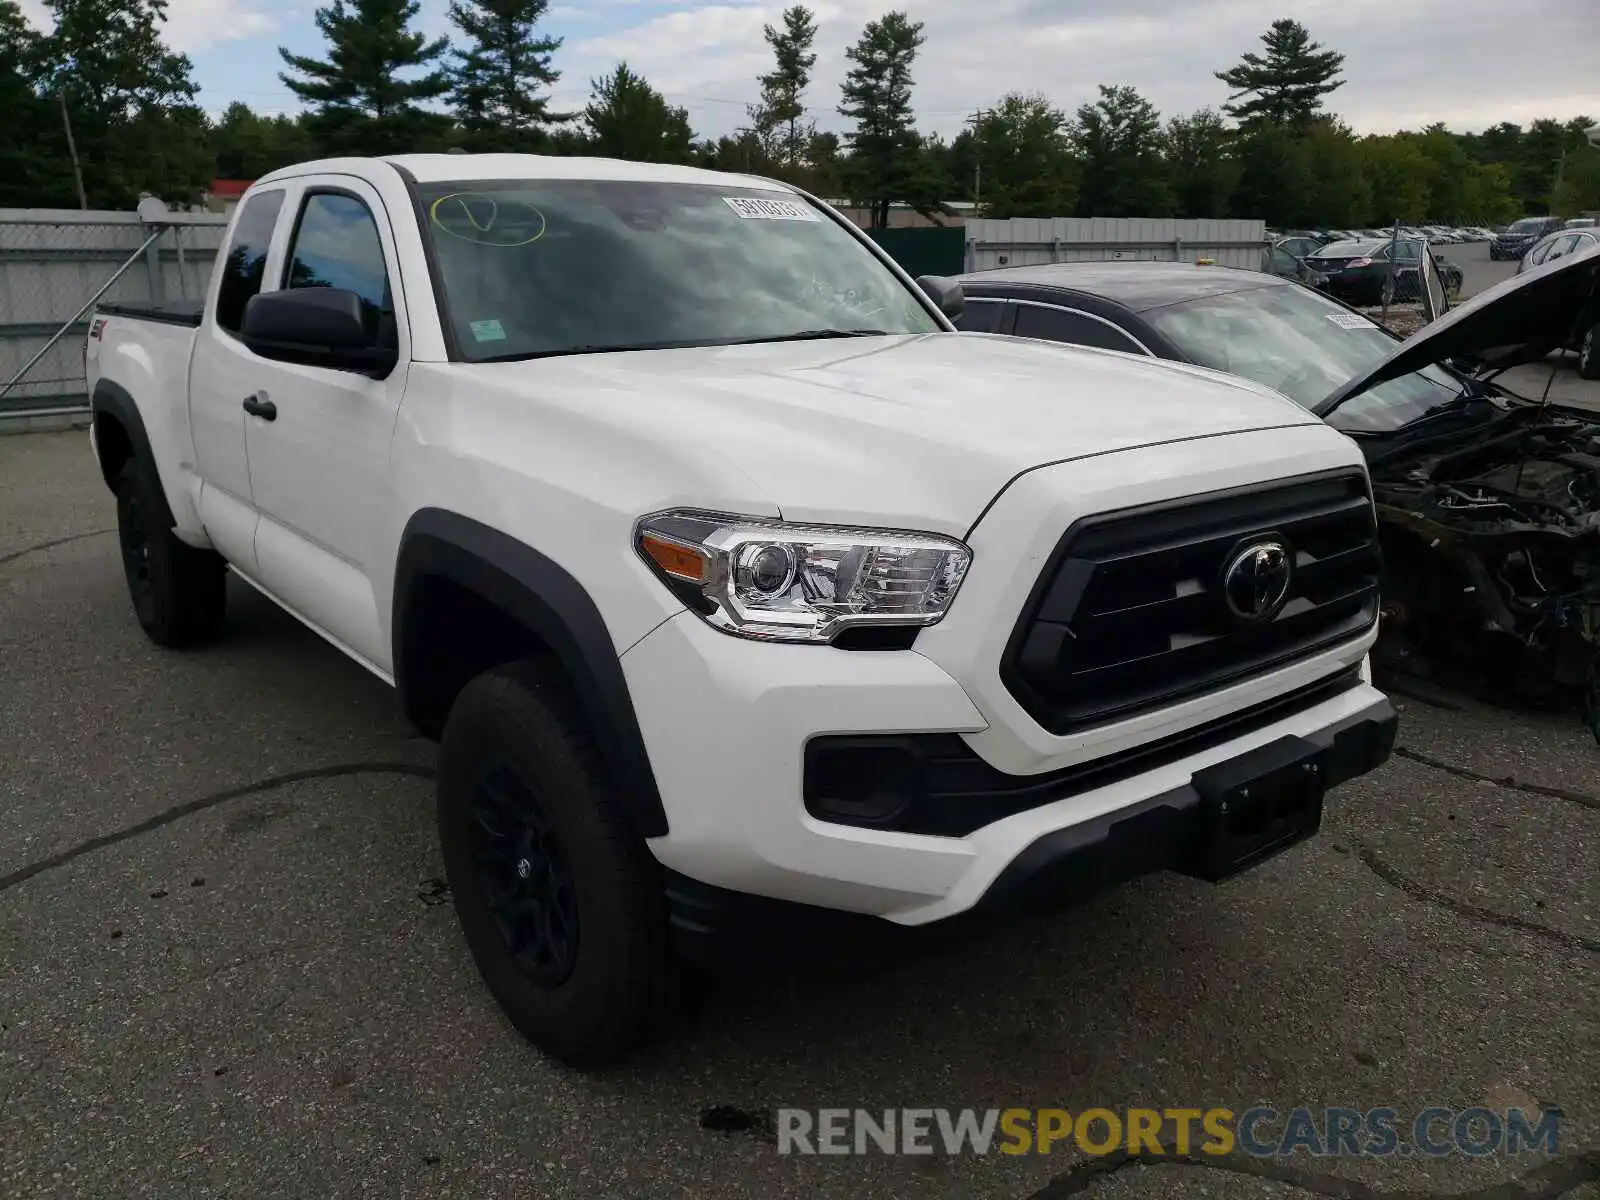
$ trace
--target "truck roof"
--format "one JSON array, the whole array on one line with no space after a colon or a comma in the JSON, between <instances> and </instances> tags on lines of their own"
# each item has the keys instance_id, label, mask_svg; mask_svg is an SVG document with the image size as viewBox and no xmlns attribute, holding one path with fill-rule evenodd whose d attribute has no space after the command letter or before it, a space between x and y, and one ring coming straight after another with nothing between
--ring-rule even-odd
<instances>
[{"instance_id":1,"label":"truck roof","mask_svg":"<svg viewBox=\"0 0 1600 1200\"><path fill-rule=\"evenodd\" d=\"M422 183L527 179L612 180L638 182L720 184L774 191L790 191L787 185L771 179L677 165L645 163L607 158L501 153L487 154L409 154L382 157L345 157L310 161L279 169L260 178L259 184L311 174L353 174L371 179L379 163L388 163Z\"/></svg>"}]
</instances>

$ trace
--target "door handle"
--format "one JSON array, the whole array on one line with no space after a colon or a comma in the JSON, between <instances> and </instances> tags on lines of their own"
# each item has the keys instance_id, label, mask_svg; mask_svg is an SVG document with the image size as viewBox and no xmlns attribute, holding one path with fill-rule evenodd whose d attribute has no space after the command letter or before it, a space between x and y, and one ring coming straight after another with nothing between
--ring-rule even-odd
<instances>
[{"instance_id":1,"label":"door handle","mask_svg":"<svg viewBox=\"0 0 1600 1200\"><path fill-rule=\"evenodd\" d=\"M260 393L245 398L242 405L243 409L247 414L258 417L267 421L275 421L277 414L277 409L273 402L264 398Z\"/></svg>"}]
</instances>

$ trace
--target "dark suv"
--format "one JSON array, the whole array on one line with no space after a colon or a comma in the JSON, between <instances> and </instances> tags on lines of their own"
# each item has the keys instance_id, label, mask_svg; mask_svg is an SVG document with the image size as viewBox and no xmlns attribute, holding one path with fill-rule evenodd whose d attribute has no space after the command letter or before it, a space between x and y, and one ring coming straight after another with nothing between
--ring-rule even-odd
<instances>
[{"instance_id":1,"label":"dark suv","mask_svg":"<svg viewBox=\"0 0 1600 1200\"><path fill-rule=\"evenodd\" d=\"M1490 242L1490 258L1498 260L1508 259L1517 260L1533 245L1548 234L1562 228L1564 223L1560 217L1527 217L1511 223Z\"/></svg>"}]
</instances>

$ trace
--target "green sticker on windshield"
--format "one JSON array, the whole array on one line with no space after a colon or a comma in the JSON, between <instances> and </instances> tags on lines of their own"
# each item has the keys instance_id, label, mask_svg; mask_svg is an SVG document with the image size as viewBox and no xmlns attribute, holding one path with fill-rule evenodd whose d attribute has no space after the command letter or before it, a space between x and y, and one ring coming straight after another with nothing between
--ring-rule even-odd
<instances>
[{"instance_id":1,"label":"green sticker on windshield","mask_svg":"<svg viewBox=\"0 0 1600 1200\"><path fill-rule=\"evenodd\" d=\"M495 319L474 321L470 323L470 328L475 340L479 342L499 341L507 339L501 322Z\"/></svg>"}]
</instances>

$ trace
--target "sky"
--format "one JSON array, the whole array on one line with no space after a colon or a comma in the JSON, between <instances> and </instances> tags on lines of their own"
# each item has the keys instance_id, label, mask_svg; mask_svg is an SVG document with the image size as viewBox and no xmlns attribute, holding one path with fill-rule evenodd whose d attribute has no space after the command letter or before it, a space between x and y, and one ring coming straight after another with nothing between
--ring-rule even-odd
<instances>
[{"instance_id":1,"label":"sky","mask_svg":"<svg viewBox=\"0 0 1600 1200\"><path fill-rule=\"evenodd\" d=\"M1289 14L1307 25L1315 39L1345 54L1345 83L1328 104L1361 134L1444 122L1456 130L1477 130L1498 122L1587 115L1600 121L1600 67L1596 67L1596 0L1183 0L816 0L818 61L807 99L820 129L845 127L836 113L845 52L866 22L897 6L925 24L926 41L915 68L919 128L951 137L972 113L1010 91L1042 92L1068 113L1095 97L1097 84L1132 84L1168 116L1225 101L1227 88L1211 75L1252 49L1271 20ZM771 66L762 25L778 22L783 3L724 0L553 0L544 26L565 41L554 62L563 75L554 93L556 108L581 109L591 80L625 60L676 104L684 106L698 135L721 135L746 123L746 105L757 98L756 77ZM169 0L168 43L192 58L202 106L216 114L236 99L264 112L295 111L296 101L280 82L278 46L321 57L325 46L313 23L316 0ZM448 0L422 0L418 27L431 34L449 33ZM22 0L25 12L39 20L39 0Z\"/></svg>"}]
</instances>

